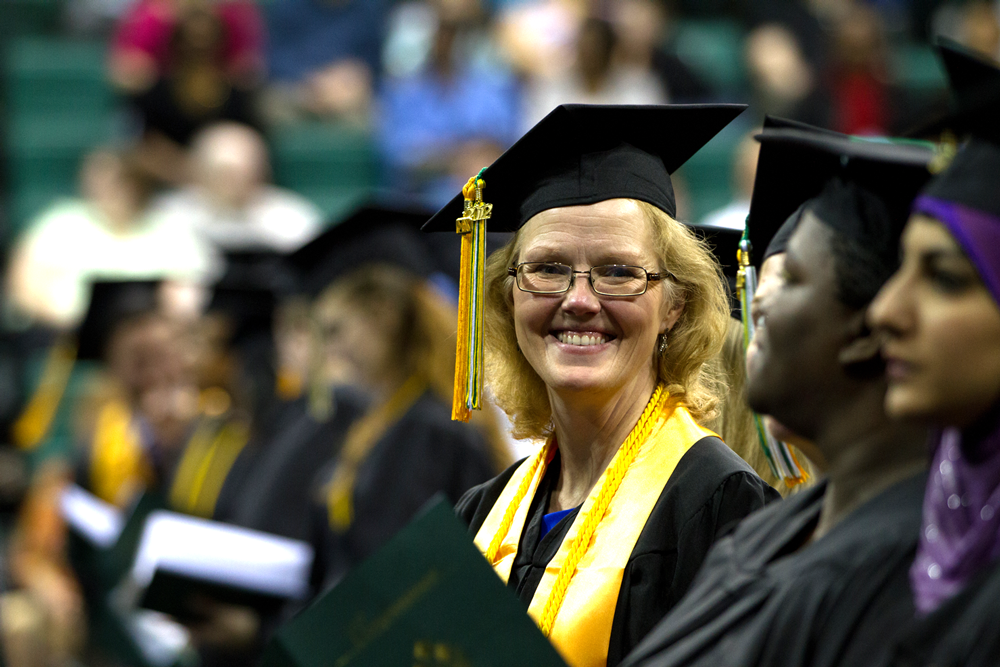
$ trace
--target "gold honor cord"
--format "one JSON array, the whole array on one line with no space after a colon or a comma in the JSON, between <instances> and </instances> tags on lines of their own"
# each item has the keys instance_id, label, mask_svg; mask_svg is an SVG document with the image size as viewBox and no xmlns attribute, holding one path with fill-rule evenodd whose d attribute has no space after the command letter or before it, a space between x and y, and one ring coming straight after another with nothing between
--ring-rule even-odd
<instances>
[{"instance_id":1,"label":"gold honor cord","mask_svg":"<svg viewBox=\"0 0 1000 667\"><path fill-rule=\"evenodd\" d=\"M649 437L669 398L669 394L663 384L658 384L637 423L623 443L613 460L594 504L583 520L579 531L569 549L540 615L538 622L541 630L546 637L551 634L569 586L578 566L593 542L595 533L605 515L627 472L639 453L640 447ZM495 566L498 549L510 529L516 510L524 499L536 470L547 457L554 446L551 438L544 448L537 454L512 501L506 510L498 532L491 541L486 555L490 563Z\"/></svg>"},{"instance_id":2,"label":"gold honor cord","mask_svg":"<svg viewBox=\"0 0 1000 667\"><path fill-rule=\"evenodd\" d=\"M773 474L784 481L789 487L803 483L809 479L809 475L797 460L793 451L787 444L776 439L767 431L760 415L753 413L755 429L761 446ZM751 302L757 286L755 269L750 262L751 248L746 227L737 254L738 264L737 287L741 308L741 316L744 350L748 348L754 334L754 326L751 314Z\"/></svg>"},{"instance_id":3,"label":"gold honor cord","mask_svg":"<svg viewBox=\"0 0 1000 667\"><path fill-rule=\"evenodd\" d=\"M467 422L472 410L481 410L484 375L483 334L483 317L486 223L492 213L492 205L483 201L482 194L485 185L481 170L478 175L470 179L463 189L464 202L463 215L456 220L456 232L462 235L455 375L452 412L452 419Z\"/></svg>"}]
</instances>

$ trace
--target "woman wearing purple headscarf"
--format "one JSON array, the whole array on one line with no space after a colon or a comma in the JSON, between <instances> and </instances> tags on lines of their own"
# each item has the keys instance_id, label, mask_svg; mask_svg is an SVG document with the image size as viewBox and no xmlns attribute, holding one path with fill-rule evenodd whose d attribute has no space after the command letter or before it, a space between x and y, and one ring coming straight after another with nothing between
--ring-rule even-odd
<instances>
[{"instance_id":1,"label":"woman wearing purple headscarf","mask_svg":"<svg viewBox=\"0 0 1000 667\"><path fill-rule=\"evenodd\" d=\"M927 422L940 429L934 441L920 543L910 574L910 587L917 614L912 630L897 648L894 665L1000 665L1000 186L1000 141L974 129L973 138L914 203L913 213L902 238L903 260L901 268L884 287L869 311L869 322L889 335L884 350L889 381L885 407L890 416Z\"/></svg>"}]
</instances>

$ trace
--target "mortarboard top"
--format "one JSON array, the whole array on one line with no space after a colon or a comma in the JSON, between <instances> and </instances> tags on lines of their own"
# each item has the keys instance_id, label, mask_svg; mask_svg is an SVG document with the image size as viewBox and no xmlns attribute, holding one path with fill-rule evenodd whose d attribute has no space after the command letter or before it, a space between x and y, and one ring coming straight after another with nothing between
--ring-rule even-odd
<instances>
[{"instance_id":1,"label":"mortarboard top","mask_svg":"<svg viewBox=\"0 0 1000 667\"><path fill-rule=\"evenodd\" d=\"M430 217L432 211L415 204L394 204L384 201L373 201L362 206L288 256L288 261L300 278L301 289L310 296L316 296L335 279L365 264L384 263L395 265L422 277L428 277L437 270L426 239L419 231L420 226Z\"/></svg>"},{"instance_id":2,"label":"mortarboard top","mask_svg":"<svg viewBox=\"0 0 1000 667\"><path fill-rule=\"evenodd\" d=\"M907 133L907 136L929 137L936 138L948 133L964 137L971 134L1000 143L1000 129L997 125L996 109L1000 106L1000 65L993 61L964 47L957 42L939 37L935 41L937 52L946 72L951 100L949 109L944 113L939 113Z\"/></svg>"},{"instance_id":3,"label":"mortarboard top","mask_svg":"<svg viewBox=\"0 0 1000 667\"><path fill-rule=\"evenodd\" d=\"M271 250L255 250L226 253L226 270L213 289L207 311L224 314L231 318L234 324L233 341L252 335L257 332L270 332L276 307L281 299L294 292L295 282L283 256Z\"/></svg>"},{"instance_id":4,"label":"mortarboard top","mask_svg":"<svg viewBox=\"0 0 1000 667\"><path fill-rule=\"evenodd\" d=\"M535 214L551 208L590 204L614 198L633 198L653 204L672 216L676 216L676 205L670 175L743 111L747 105L733 104L674 105L590 105L569 104L559 106L539 122L481 174L485 184L482 198L494 206L487 228L491 231L514 232ZM464 197L460 193L425 224L423 230L455 232L455 222L463 213Z\"/></svg>"},{"instance_id":5,"label":"mortarboard top","mask_svg":"<svg viewBox=\"0 0 1000 667\"><path fill-rule=\"evenodd\" d=\"M758 160L748 220L748 235L751 246L751 259L759 267L769 255L782 252L797 223L799 210L803 203L819 193L828 179L840 169L840 155L819 152L809 157L808 162L803 162L804 155L798 146L780 142L760 141L763 136L777 130L794 130L832 137L847 138L844 134L783 118L765 116L762 134L756 137L762 144Z\"/></svg>"},{"instance_id":6,"label":"mortarboard top","mask_svg":"<svg viewBox=\"0 0 1000 667\"><path fill-rule=\"evenodd\" d=\"M895 241L908 216L910 204L931 176L927 168L935 153L927 142L859 138L821 130L767 128L758 137L762 145L748 225L753 243L765 248L783 223L806 202L822 221L845 235L867 243L875 243L881 252L895 252ZM865 198L878 198L880 210L889 218L876 220L876 212L864 204ZM860 200L848 192L853 189L865 193Z\"/></svg>"},{"instance_id":7,"label":"mortarboard top","mask_svg":"<svg viewBox=\"0 0 1000 667\"><path fill-rule=\"evenodd\" d=\"M1000 218L1000 189L995 185L1000 173L1000 65L970 52L953 43L943 41L937 46L947 71L955 105L953 112L938 122L939 129L947 129L961 135L971 135L970 141L956 153L953 160L922 194L928 197L961 205Z\"/></svg>"},{"instance_id":8,"label":"mortarboard top","mask_svg":"<svg viewBox=\"0 0 1000 667\"><path fill-rule=\"evenodd\" d=\"M141 281L96 281L92 283L89 306L82 323L77 331L77 358L83 360L102 360L108 343L114 328L127 320L155 312L160 308L160 290L161 282L157 280L143 280Z\"/></svg>"},{"instance_id":9,"label":"mortarboard top","mask_svg":"<svg viewBox=\"0 0 1000 667\"><path fill-rule=\"evenodd\" d=\"M727 277L735 279L738 268L737 253L742 235L742 231L730 228L712 225L691 224L687 226L700 238L705 240L722 267L724 273Z\"/></svg>"}]
</instances>

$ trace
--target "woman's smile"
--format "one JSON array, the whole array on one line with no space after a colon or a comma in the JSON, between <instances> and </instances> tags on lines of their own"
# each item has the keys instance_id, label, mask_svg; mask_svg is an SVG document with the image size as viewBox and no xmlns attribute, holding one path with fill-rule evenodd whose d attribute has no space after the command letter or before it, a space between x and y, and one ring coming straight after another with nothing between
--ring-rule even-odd
<instances>
[{"instance_id":1,"label":"woman's smile","mask_svg":"<svg viewBox=\"0 0 1000 667\"><path fill-rule=\"evenodd\" d=\"M650 390L655 380L654 355L658 335L667 329L669 311L661 282L650 282L645 293L636 296L614 297L598 295L585 275L578 275L566 292L559 294L532 294L512 285L516 333L522 353L550 389L622 391L639 383ZM561 262L583 272L594 266L613 264L640 266L653 273L660 268L652 249L652 231L636 204L626 200L609 200L591 205L548 209L525 224L518 262Z\"/></svg>"}]
</instances>

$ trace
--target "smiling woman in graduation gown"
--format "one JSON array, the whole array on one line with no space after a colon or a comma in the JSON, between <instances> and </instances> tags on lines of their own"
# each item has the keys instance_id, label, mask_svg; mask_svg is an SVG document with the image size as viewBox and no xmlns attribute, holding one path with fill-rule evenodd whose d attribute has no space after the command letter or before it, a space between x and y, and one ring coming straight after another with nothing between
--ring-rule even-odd
<instances>
[{"instance_id":1,"label":"smiling woman in graduation gown","mask_svg":"<svg viewBox=\"0 0 1000 667\"><path fill-rule=\"evenodd\" d=\"M557 108L476 179L454 200L430 221L425 230L455 232L457 218L476 219L492 205L491 230L516 232L508 245L491 255L484 274L487 383L496 401L512 419L515 436L545 440L536 453L466 495L457 506L485 556L572 667L616 665L688 588L710 545L732 523L778 496L703 423L714 414L721 388L706 364L722 347L729 311L718 263L689 230L674 220L675 204L669 175L744 109L740 106L658 107L611 107L568 105ZM475 404L458 391L454 414L459 417ZM477 350L474 338L464 350Z\"/></svg>"}]
</instances>

